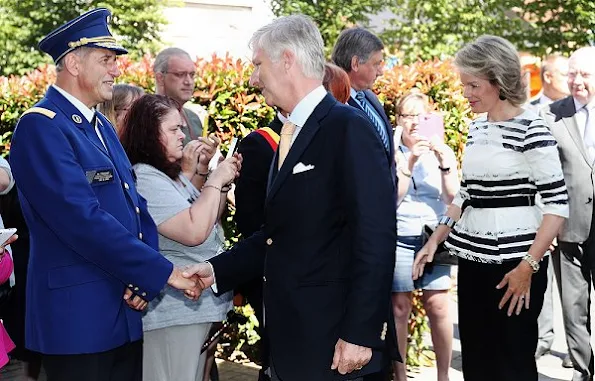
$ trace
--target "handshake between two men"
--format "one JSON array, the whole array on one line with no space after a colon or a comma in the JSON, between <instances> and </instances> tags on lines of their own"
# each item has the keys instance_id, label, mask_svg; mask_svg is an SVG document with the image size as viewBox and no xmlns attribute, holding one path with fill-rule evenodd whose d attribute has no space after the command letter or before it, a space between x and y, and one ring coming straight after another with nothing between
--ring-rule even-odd
<instances>
[{"instance_id":1,"label":"handshake between two men","mask_svg":"<svg viewBox=\"0 0 595 381\"><path fill-rule=\"evenodd\" d=\"M201 263L188 266L184 269L174 267L173 271L168 279L167 284L183 292L186 297L193 300L197 300L200 296L203 290L211 286L214 282L214 278L211 266L207 263ZM124 295L124 299L130 308L140 311L144 310L148 306L148 301L135 294L131 289L127 288Z\"/></svg>"}]
</instances>

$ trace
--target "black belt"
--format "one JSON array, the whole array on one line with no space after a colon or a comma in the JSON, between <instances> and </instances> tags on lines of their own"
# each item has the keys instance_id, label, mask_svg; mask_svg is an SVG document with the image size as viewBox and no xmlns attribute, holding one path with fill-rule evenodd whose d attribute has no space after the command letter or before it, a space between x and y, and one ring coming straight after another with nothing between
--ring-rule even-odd
<instances>
[{"instance_id":1,"label":"black belt","mask_svg":"<svg viewBox=\"0 0 595 381\"><path fill-rule=\"evenodd\" d=\"M476 208L499 208L508 207L531 206L535 206L535 196L516 196L518 197L498 198L488 198L484 199L474 198L464 201L463 205L463 209L469 206Z\"/></svg>"}]
</instances>

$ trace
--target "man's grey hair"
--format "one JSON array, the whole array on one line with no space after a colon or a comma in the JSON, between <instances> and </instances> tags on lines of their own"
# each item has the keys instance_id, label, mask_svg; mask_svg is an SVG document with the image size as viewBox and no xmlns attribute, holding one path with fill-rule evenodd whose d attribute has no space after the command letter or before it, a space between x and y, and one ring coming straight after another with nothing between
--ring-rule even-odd
<instances>
[{"instance_id":1,"label":"man's grey hair","mask_svg":"<svg viewBox=\"0 0 595 381\"><path fill-rule=\"evenodd\" d=\"M293 15L276 19L271 23L261 28L255 32L250 40L249 45L253 50L262 49L269 57L274 62L278 62L284 51L288 50L294 53L301 68L304 75L309 78L323 80L325 69L324 44L321 35L318 29L310 18L303 15Z\"/></svg>"},{"instance_id":2,"label":"man's grey hair","mask_svg":"<svg viewBox=\"0 0 595 381\"><path fill-rule=\"evenodd\" d=\"M175 47L171 47L165 49L158 53L155 59L153 66L153 73L166 73L168 70L168 63L170 58L176 56L181 56L186 57L191 60L192 60L189 54L185 50Z\"/></svg>"},{"instance_id":3,"label":"man's grey hair","mask_svg":"<svg viewBox=\"0 0 595 381\"><path fill-rule=\"evenodd\" d=\"M567 60L567 58L562 55L558 53L553 53L553 54L546 56L542 62L541 68L540 71L540 78L543 85L544 81L545 83L544 78L546 72L552 72L554 68L555 69L557 61L560 60Z\"/></svg>"},{"instance_id":4,"label":"man's grey hair","mask_svg":"<svg viewBox=\"0 0 595 381\"><path fill-rule=\"evenodd\" d=\"M359 27L343 30L338 38L332 53L331 59L335 64L343 69L348 73L352 70L351 63L354 56L358 57L360 63L366 63L372 54L376 52L384 49L383 43L376 35L369 31Z\"/></svg>"},{"instance_id":5,"label":"man's grey hair","mask_svg":"<svg viewBox=\"0 0 595 381\"><path fill-rule=\"evenodd\" d=\"M64 70L64 59L68 54L72 53L77 55L82 59L86 58L86 56L95 48L83 46L78 48L67 54L58 61L55 66L56 70L57 74L58 73Z\"/></svg>"}]
</instances>

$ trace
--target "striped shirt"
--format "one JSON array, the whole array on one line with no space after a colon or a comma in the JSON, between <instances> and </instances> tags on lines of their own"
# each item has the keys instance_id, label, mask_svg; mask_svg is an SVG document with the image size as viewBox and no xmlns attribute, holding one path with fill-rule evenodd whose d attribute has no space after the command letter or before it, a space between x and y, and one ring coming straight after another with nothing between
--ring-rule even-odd
<instances>
[{"instance_id":1,"label":"striped shirt","mask_svg":"<svg viewBox=\"0 0 595 381\"><path fill-rule=\"evenodd\" d=\"M564 180L556 142L545 125L544 121L532 111L524 111L521 115L509 120L490 123L485 116L473 121L470 127L462 170L463 175L461 187L453 203L462 207L464 201L471 199L489 199L525 196L530 198L537 197L540 201L538 206L528 206L493 208L479 208L467 207L447 239L446 245L458 256L472 260L489 263L497 263L522 257L527 253L535 238L536 233L541 223L543 214L552 214L567 218L569 213L567 189Z\"/></svg>"}]
</instances>

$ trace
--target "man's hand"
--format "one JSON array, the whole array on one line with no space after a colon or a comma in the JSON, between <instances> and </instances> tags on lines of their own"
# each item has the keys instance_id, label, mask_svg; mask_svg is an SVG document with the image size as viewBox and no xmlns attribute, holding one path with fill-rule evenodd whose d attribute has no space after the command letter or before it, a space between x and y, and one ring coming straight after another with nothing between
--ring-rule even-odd
<instances>
[{"instance_id":1,"label":"man's hand","mask_svg":"<svg viewBox=\"0 0 595 381\"><path fill-rule=\"evenodd\" d=\"M186 277L182 276L182 271L178 268L174 268L167 282L171 286L179 290L182 290L187 298L194 300L198 299L204 287L201 287L197 276L190 275Z\"/></svg>"},{"instance_id":2,"label":"man's hand","mask_svg":"<svg viewBox=\"0 0 595 381\"><path fill-rule=\"evenodd\" d=\"M359 370L369 362L372 356L372 349L349 343L341 339L339 339L335 346L335 350L331 367L332 370L337 369L339 373L343 375L354 371L355 370Z\"/></svg>"},{"instance_id":3,"label":"man's hand","mask_svg":"<svg viewBox=\"0 0 595 381\"><path fill-rule=\"evenodd\" d=\"M215 280L213 271L211 265L208 263L204 262L189 266L188 266L183 270L182 277L190 279L195 279L197 283L198 287L201 291L213 285Z\"/></svg>"},{"instance_id":4,"label":"man's hand","mask_svg":"<svg viewBox=\"0 0 595 381\"><path fill-rule=\"evenodd\" d=\"M127 288L123 297L129 307L139 311L143 311L147 306L148 302L137 295L134 295L132 291L128 288Z\"/></svg>"}]
</instances>

